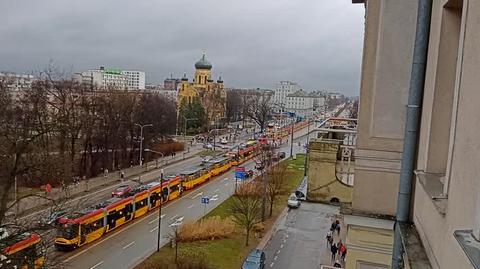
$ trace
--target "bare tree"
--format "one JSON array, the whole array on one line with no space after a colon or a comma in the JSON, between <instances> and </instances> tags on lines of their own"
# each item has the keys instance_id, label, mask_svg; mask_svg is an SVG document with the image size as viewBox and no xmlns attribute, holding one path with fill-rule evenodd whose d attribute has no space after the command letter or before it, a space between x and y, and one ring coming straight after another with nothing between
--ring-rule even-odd
<instances>
[{"instance_id":1,"label":"bare tree","mask_svg":"<svg viewBox=\"0 0 480 269\"><path fill-rule=\"evenodd\" d=\"M257 224L261 222L261 195L258 190L260 190L255 182L251 182L249 183L245 183L239 186L236 193L233 196L228 206L229 210L232 214L234 222L245 230L246 234L245 242L245 246L248 246L250 233L253 228Z\"/></svg>"},{"instance_id":2,"label":"bare tree","mask_svg":"<svg viewBox=\"0 0 480 269\"><path fill-rule=\"evenodd\" d=\"M268 172L267 193L268 193L270 206L269 211L269 215L272 216L274 203L278 196L283 194L286 192L287 188L288 175L286 163L279 163L268 168Z\"/></svg>"},{"instance_id":3,"label":"bare tree","mask_svg":"<svg viewBox=\"0 0 480 269\"><path fill-rule=\"evenodd\" d=\"M272 110L271 95L270 93L263 91L252 91L245 96L246 100L244 110L244 115L250 118L257 123L260 127L260 131L264 132L266 124Z\"/></svg>"}]
</instances>

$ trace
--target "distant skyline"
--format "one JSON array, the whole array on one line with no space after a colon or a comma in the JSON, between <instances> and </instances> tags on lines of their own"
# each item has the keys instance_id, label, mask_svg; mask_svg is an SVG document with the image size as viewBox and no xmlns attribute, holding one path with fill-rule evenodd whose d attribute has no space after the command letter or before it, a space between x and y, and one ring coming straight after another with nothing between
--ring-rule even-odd
<instances>
[{"instance_id":1,"label":"distant skyline","mask_svg":"<svg viewBox=\"0 0 480 269\"><path fill-rule=\"evenodd\" d=\"M44 69L51 61L61 69L74 72L84 71L102 66L127 70L138 70L146 72L147 83L161 83L172 74L179 79L185 72L191 81L194 71L194 64L205 50L207 58L213 65L214 80L222 76L227 87L250 88L272 88L279 80L289 80L297 82L306 90L323 90L338 91L348 95L358 95L363 41L364 5L352 5L351 0L295 0L271 0L259 1L247 0L161 1L147 0L141 1L107 0L101 1L19 0L0 3L0 34L2 42L0 53L0 70L21 73L37 72Z\"/></svg>"}]
</instances>

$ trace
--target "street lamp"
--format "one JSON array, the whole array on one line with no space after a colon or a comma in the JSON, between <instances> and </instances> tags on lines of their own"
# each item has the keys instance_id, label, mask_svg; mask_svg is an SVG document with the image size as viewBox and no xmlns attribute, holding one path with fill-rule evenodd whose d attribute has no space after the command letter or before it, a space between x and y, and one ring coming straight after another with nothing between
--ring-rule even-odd
<instances>
[{"instance_id":1,"label":"street lamp","mask_svg":"<svg viewBox=\"0 0 480 269\"><path fill-rule=\"evenodd\" d=\"M162 212L162 208L163 192L163 186L162 188L163 183L164 171L165 170L161 169L160 184L160 201L158 219L158 225L157 244L157 253L160 249L161 239L161 221L162 215L161 217Z\"/></svg>"},{"instance_id":2,"label":"street lamp","mask_svg":"<svg viewBox=\"0 0 480 269\"><path fill-rule=\"evenodd\" d=\"M160 154L162 159L164 158L164 153L156 151L155 151L147 148L143 150L147 152L152 152L158 154ZM158 169L158 166L157 167Z\"/></svg>"},{"instance_id":3,"label":"street lamp","mask_svg":"<svg viewBox=\"0 0 480 269\"><path fill-rule=\"evenodd\" d=\"M143 146L143 138L144 140L143 133L143 128L146 127L153 127L153 124L147 124L143 125L136 123L134 124L137 126L139 126L141 131L140 136L140 146L139 161L139 165L142 166L143 162L142 158Z\"/></svg>"}]
</instances>

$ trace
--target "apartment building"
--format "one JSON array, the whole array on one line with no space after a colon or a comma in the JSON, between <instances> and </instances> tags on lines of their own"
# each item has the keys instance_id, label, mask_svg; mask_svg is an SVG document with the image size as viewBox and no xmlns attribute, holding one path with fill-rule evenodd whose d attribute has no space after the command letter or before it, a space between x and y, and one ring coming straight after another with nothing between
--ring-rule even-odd
<instances>
[{"instance_id":1,"label":"apartment building","mask_svg":"<svg viewBox=\"0 0 480 269\"><path fill-rule=\"evenodd\" d=\"M107 69L103 67L98 68L100 69L90 70L83 72L74 74L73 77L77 81L89 84L89 85L98 87L103 89L111 87L115 88L131 90L145 90L145 72L137 71L128 71L117 69Z\"/></svg>"},{"instance_id":2,"label":"apartment building","mask_svg":"<svg viewBox=\"0 0 480 269\"><path fill-rule=\"evenodd\" d=\"M480 268L480 165L480 138L478 134L480 123L480 107L477 103L480 97L478 72L480 65L480 2L471 0L435 0L431 1L415 0L352 0L365 5L366 17L356 152L355 181L352 204L346 217L348 257L345 268L392 268L392 253L395 239L404 249L396 260L403 258L399 268ZM412 187L409 221L394 223L399 189L402 157L404 153L405 131L407 110L419 108L419 130L414 149ZM427 43L424 83L419 93L422 98L418 106L408 103L411 79L419 79L419 72L412 68L419 1L422 5L421 14L431 14L418 22L425 22ZM394 240L394 224L399 234ZM424 62L415 61L416 68Z\"/></svg>"},{"instance_id":3,"label":"apartment building","mask_svg":"<svg viewBox=\"0 0 480 269\"><path fill-rule=\"evenodd\" d=\"M323 96L316 92L307 92L302 89L286 96L285 99L285 111L295 113L297 117L311 117L317 110L325 105L325 100Z\"/></svg>"},{"instance_id":4,"label":"apartment building","mask_svg":"<svg viewBox=\"0 0 480 269\"><path fill-rule=\"evenodd\" d=\"M5 83L5 84L10 92L10 93L14 99L18 99L24 92L31 89L32 84L34 80L34 76L32 75L21 74L9 73L4 73L0 72L0 82Z\"/></svg>"},{"instance_id":5,"label":"apartment building","mask_svg":"<svg viewBox=\"0 0 480 269\"><path fill-rule=\"evenodd\" d=\"M275 107L273 108L279 112L281 112L285 111L285 108L287 104L287 99L286 101L287 96L296 92L300 90L301 89L299 85L295 82L289 81L281 81L275 85L273 98L272 101Z\"/></svg>"}]
</instances>

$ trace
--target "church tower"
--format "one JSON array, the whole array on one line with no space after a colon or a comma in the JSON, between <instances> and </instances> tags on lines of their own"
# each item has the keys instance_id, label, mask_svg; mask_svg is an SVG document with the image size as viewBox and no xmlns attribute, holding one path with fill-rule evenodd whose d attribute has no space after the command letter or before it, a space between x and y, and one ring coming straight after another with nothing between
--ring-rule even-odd
<instances>
[{"instance_id":1,"label":"church tower","mask_svg":"<svg viewBox=\"0 0 480 269\"><path fill-rule=\"evenodd\" d=\"M194 83L196 87L204 88L206 89L207 88L207 84L211 83L212 79L211 78L211 74L212 64L206 59L206 55L207 54L203 53L202 58L198 61L195 64L195 70L196 68L195 74Z\"/></svg>"}]
</instances>

